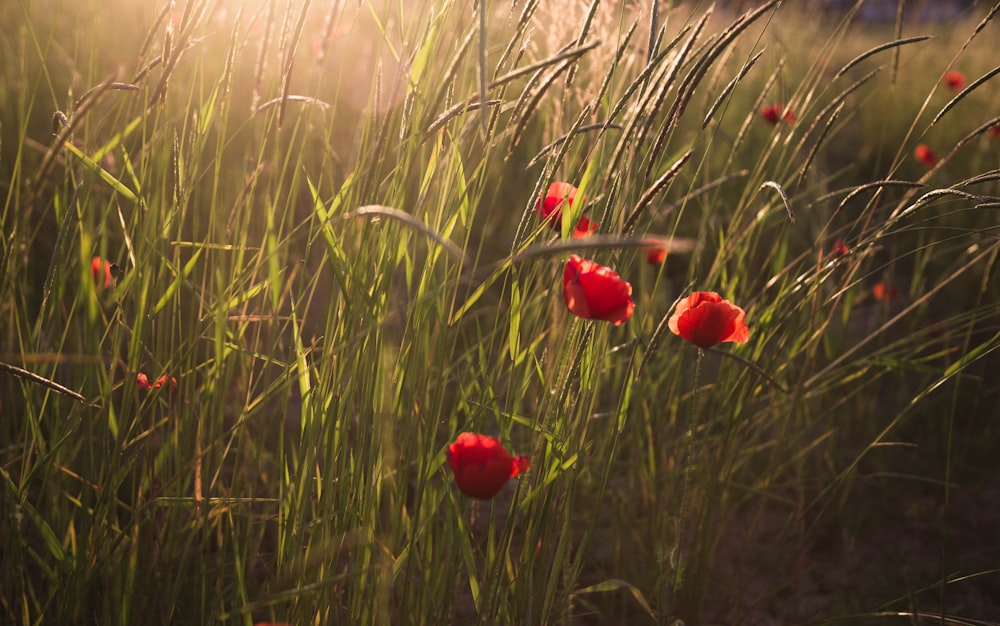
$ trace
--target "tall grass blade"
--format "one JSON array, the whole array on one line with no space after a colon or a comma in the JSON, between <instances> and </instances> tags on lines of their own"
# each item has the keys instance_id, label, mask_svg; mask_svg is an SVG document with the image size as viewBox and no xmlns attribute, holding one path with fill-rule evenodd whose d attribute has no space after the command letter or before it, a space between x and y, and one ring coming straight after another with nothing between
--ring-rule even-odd
<instances>
[{"instance_id":1,"label":"tall grass blade","mask_svg":"<svg viewBox=\"0 0 1000 626\"><path fill-rule=\"evenodd\" d=\"M843 75L853 67L868 58L883 51L896 48L903 46L928 40L931 36L917 36L889 42L876 46L855 57L843 66L833 75L833 81Z\"/></svg>"}]
</instances>

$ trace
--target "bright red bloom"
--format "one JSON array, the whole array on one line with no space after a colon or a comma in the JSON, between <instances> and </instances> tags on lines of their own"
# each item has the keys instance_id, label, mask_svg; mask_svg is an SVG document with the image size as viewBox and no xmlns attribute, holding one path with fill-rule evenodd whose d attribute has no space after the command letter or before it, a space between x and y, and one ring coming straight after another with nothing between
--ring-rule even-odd
<instances>
[{"instance_id":1,"label":"bright red bloom","mask_svg":"<svg viewBox=\"0 0 1000 626\"><path fill-rule=\"evenodd\" d=\"M898 295L898 290L895 286L878 281L873 287L872 293L874 298L878 301L882 301L887 302L895 299Z\"/></svg>"},{"instance_id":2,"label":"bright red bloom","mask_svg":"<svg viewBox=\"0 0 1000 626\"><path fill-rule=\"evenodd\" d=\"M137 376L136 384L139 389L159 389L165 385L168 386L171 391L176 391L178 386L177 381L175 377L169 377L165 374L160 377L154 382L150 382L149 379L145 373L140 372Z\"/></svg>"},{"instance_id":3,"label":"bright red bloom","mask_svg":"<svg viewBox=\"0 0 1000 626\"><path fill-rule=\"evenodd\" d=\"M553 182L544 196L540 197L536 203L536 210L553 230L561 233L562 225L562 205L571 206L576 198L577 188L567 183L561 182ZM576 238L587 236L599 228L599 224L581 216L575 227L572 236ZM579 202L583 202L582 195Z\"/></svg>"},{"instance_id":4,"label":"bright red bloom","mask_svg":"<svg viewBox=\"0 0 1000 626\"><path fill-rule=\"evenodd\" d=\"M463 493L471 497L484 500L490 499L496 495L509 479L518 475L530 467L530 459L526 456L513 457L503 446L499 439L476 433L464 432L447 449L447 459L455 478L456 484Z\"/></svg>"},{"instance_id":5,"label":"bright red bloom","mask_svg":"<svg viewBox=\"0 0 1000 626\"><path fill-rule=\"evenodd\" d=\"M114 281L111 268L116 266L109 261L93 256L91 264L91 272L96 290L106 289L112 286Z\"/></svg>"},{"instance_id":6,"label":"bright red bloom","mask_svg":"<svg viewBox=\"0 0 1000 626\"><path fill-rule=\"evenodd\" d=\"M920 144L916 146L914 153L915 158L929 168L937 164L938 158L935 152L930 147L925 144Z\"/></svg>"},{"instance_id":7,"label":"bright red bloom","mask_svg":"<svg viewBox=\"0 0 1000 626\"><path fill-rule=\"evenodd\" d=\"M951 90L957 92L963 89L966 84L966 78L962 72L951 70L944 73L943 81Z\"/></svg>"},{"instance_id":8,"label":"bright red bloom","mask_svg":"<svg viewBox=\"0 0 1000 626\"><path fill-rule=\"evenodd\" d=\"M780 112L777 105L765 105L759 111L760 116L771 124L776 125L780 119Z\"/></svg>"},{"instance_id":9,"label":"bright red bloom","mask_svg":"<svg viewBox=\"0 0 1000 626\"><path fill-rule=\"evenodd\" d=\"M585 237L595 232L599 229L599 223L590 220L586 217L581 216L577 222L571 237L578 238Z\"/></svg>"},{"instance_id":10,"label":"bright red bloom","mask_svg":"<svg viewBox=\"0 0 1000 626\"><path fill-rule=\"evenodd\" d=\"M849 252L849 246L841 239L835 240L835 242L831 250L830 255L835 258L841 257Z\"/></svg>"},{"instance_id":11,"label":"bright red bloom","mask_svg":"<svg viewBox=\"0 0 1000 626\"><path fill-rule=\"evenodd\" d=\"M791 109L781 104L763 105L759 111L760 116L772 125L776 125L782 120L789 124L794 124L797 118Z\"/></svg>"},{"instance_id":12,"label":"bright red bloom","mask_svg":"<svg viewBox=\"0 0 1000 626\"><path fill-rule=\"evenodd\" d=\"M679 302L668 322L669 330L701 348L708 348L723 342L745 343L749 338L749 331L745 321L745 313L741 308L722 298L717 292L694 292L685 299Z\"/></svg>"},{"instance_id":13,"label":"bright red bloom","mask_svg":"<svg viewBox=\"0 0 1000 626\"><path fill-rule=\"evenodd\" d=\"M663 263L667 255L667 249L656 247L647 249L646 259L649 264L656 265Z\"/></svg>"},{"instance_id":14,"label":"bright red bloom","mask_svg":"<svg viewBox=\"0 0 1000 626\"><path fill-rule=\"evenodd\" d=\"M634 304L631 298L632 288L630 284L609 268L572 254L564 267L563 295L567 307L573 314L586 319L596 319L611 322L617 326L629 319L634 312Z\"/></svg>"}]
</instances>

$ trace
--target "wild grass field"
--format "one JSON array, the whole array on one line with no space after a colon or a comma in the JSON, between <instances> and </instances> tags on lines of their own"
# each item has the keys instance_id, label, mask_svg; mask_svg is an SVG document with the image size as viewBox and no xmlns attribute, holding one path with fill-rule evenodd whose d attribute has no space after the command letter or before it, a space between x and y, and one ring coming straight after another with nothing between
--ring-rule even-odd
<instances>
[{"instance_id":1,"label":"wild grass field","mask_svg":"<svg viewBox=\"0 0 1000 626\"><path fill-rule=\"evenodd\" d=\"M863 0L838 13L807 0L734 3L580 0L79 0L4 0L0 10L0 624L754 624L1000 624L1000 66L1000 4L978 1L947 23L921 22L902 0L894 23L869 24L858 18Z\"/></svg>"}]
</instances>

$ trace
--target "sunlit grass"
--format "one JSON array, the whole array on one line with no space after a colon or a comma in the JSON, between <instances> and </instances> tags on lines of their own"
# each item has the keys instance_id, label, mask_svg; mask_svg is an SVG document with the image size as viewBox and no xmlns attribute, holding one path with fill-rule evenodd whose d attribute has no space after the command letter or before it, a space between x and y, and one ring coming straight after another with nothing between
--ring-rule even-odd
<instances>
[{"instance_id":1,"label":"sunlit grass","mask_svg":"<svg viewBox=\"0 0 1000 626\"><path fill-rule=\"evenodd\" d=\"M1000 329L998 139L994 15L978 11L946 24L867 25L844 13L821 20L774 1L742 15L698 3L662 9L652 38L647 3L488 3L484 34L477 4L460 2L65 3L52 1L0 5L0 182L5 192L0 270L0 532L0 608L4 623L648 623L862 622L882 615L987 616L997 584L995 542L968 532L992 515L987 494L996 493L995 416ZM460 432L495 435L532 464L491 500L473 501L456 488L444 452ZM571 252L605 265L631 283L636 312L621 326L574 317L563 302L563 265ZM700 351L667 330L672 306L691 291L716 291L746 310L750 341ZM542 223L535 203L554 180L580 188L561 233ZM571 239L571 226L582 214L602 225L595 237ZM110 287L90 274L94 257L115 263ZM913 156L922 142L942 158L930 169ZM940 82L949 68L967 76L966 92ZM670 249L662 264L646 262L651 245Z\"/></svg>"}]
</instances>

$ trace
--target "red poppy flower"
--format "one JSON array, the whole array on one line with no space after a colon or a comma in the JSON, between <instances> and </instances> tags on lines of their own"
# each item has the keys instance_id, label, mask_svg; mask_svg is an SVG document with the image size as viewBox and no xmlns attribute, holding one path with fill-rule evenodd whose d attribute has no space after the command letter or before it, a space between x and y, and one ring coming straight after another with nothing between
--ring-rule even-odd
<instances>
[{"instance_id":1,"label":"red poppy flower","mask_svg":"<svg viewBox=\"0 0 1000 626\"><path fill-rule=\"evenodd\" d=\"M476 433L464 432L447 449L447 459L455 478L456 484L461 491L470 497L486 500L495 496L509 479L518 475L530 467L530 461L527 456L513 457L503 446L499 439Z\"/></svg>"},{"instance_id":2,"label":"red poppy flower","mask_svg":"<svg viewBox=\"0 0 1000 626\"><path fill-rule=\"evenodd\" d=\"M572 206L576 196L577 188L567 183L561 182L553 182L544 196L540 197L536 204L536 210L553 230L561 233L562 223L562 205ZM584 237L599 229L599 224L581 216L574 229L572 237ZM579 201L583 201L582 195Z\"/></svg>"},{"instance_id":3,"label":"red poppy flower","mask_svg":"<svg viewBox=\"0 0 1000 626\"><path fill-rule=\"evenodd\" d=\"M895 286L878 281L873 287L872 293L874 298L878 301L888 302L894 300L898 295L898 290Z\"/></svg>"},{"instance_id":4,"label":"red poppy flower","mask_svg":"<svg viewBox=\"0 0 1000 626\"><path fill-rule=\"evenodd\" d=\"M93 257L91 264L91 272L96 289L99 290L112 287L114 281L112 273L112 268L114 264L99 257Z\"/></svg>"},{"instance_id":5,"label":"red poppy flower","mask_svg":"<svg viewBox=\"0 0 1000 626\"><path fill-rule=\"evenodd\" d=\"M573 314L586 319L596 319L611 322L617 327L631 317L634 311L634 304L631 298L632 288L630 284L609 268L572 254L564 267L563 295L567 307Z\"/></svg>"},{"instance_id":6,"label":"red poppy flower","mask_svg":"<svg viewBox=\"0 0 1000 626\"><path fill-rule=\"evenodd\" d=\"M165 385L172 391L176 391L178 386L177 381L175 377L169 377L165 374L160 377L154 382L150 382L149 379L145 373L140 372L137 376L136 384L139 389L159 389Z\"/></svg>"},{"instance_id":7,"label":"red poppy flower","mask_svg":"<svg viewBox=\"0 0 1000 626\"><path fill-rule=\"evenodd\" d=\"M848 253L849 249L848 245L841 239L835 240L835 242L831 250L830 255L835 258L838 258Z\"/></svg>"},{"instance_id":8,"label":"red poppy flower","mask_svg":"<svg viewBox=\"0 0 1000 626\"><path fill-rule=\"evenodd\" d=\"M957 92L964 88L966 84L966 78L962 72L951 70L944 73L943 81L951 90Z\"/></svg>"},{"instance_id":9,"label":"red poppy flower","mask_svg":"<svg viewBox=\"0 0 1000 626\"><path fill-rule=\"evenodd\" d=\"M649 264L656 265L663 263L667 255L667 250L664 248L660 248L648 248L646 255L646 259Z\"/></svg>"},{"instance_id":10,"label":"red poppy flower","mask_svg":"<svg viewBox=\"0 0 1000 626\"><path fill-rule=\"evenodd\" d=\"M745 313L741 308L722 298L717 292L694 292L685 299L679 302L668 322L669 330L701 348L708 348L723 342L745 343L749 337L749 331L745 321Z\"/></svg>"},{"instance_id":11,"label":"red poppy flower","mask_svg":"<svg viewBox=\"0 0 1000 626\"><path fill-rule=\"evenodd\" d=\"M930 147L925 144L920 144L916 146L914 153L915 158L929 168L937 164L938 158L935 152Z\"/></svg>"},{"instance_id":12,"label":"red poppy flower","mask_svg":"<svg viewBox=\"0 0 1000 626\"><path fill-rule=\"evenodd\" d=\"M1000 139L1000 122L990 127L987 132L993 139Z\"/></svg>"},{"instance_id":13,"label":"red poppy flower","mask_svg":"<svg viewBox=\"0 0 1000 626\"><path fill-rule=\"evenodd\" d=\"M759 111L760 116L772 125L776 125L782 120L789 124L794 124L797 118L791 109L781 104L772 104L761 107Z\"/></svg>"}]
</instances>

